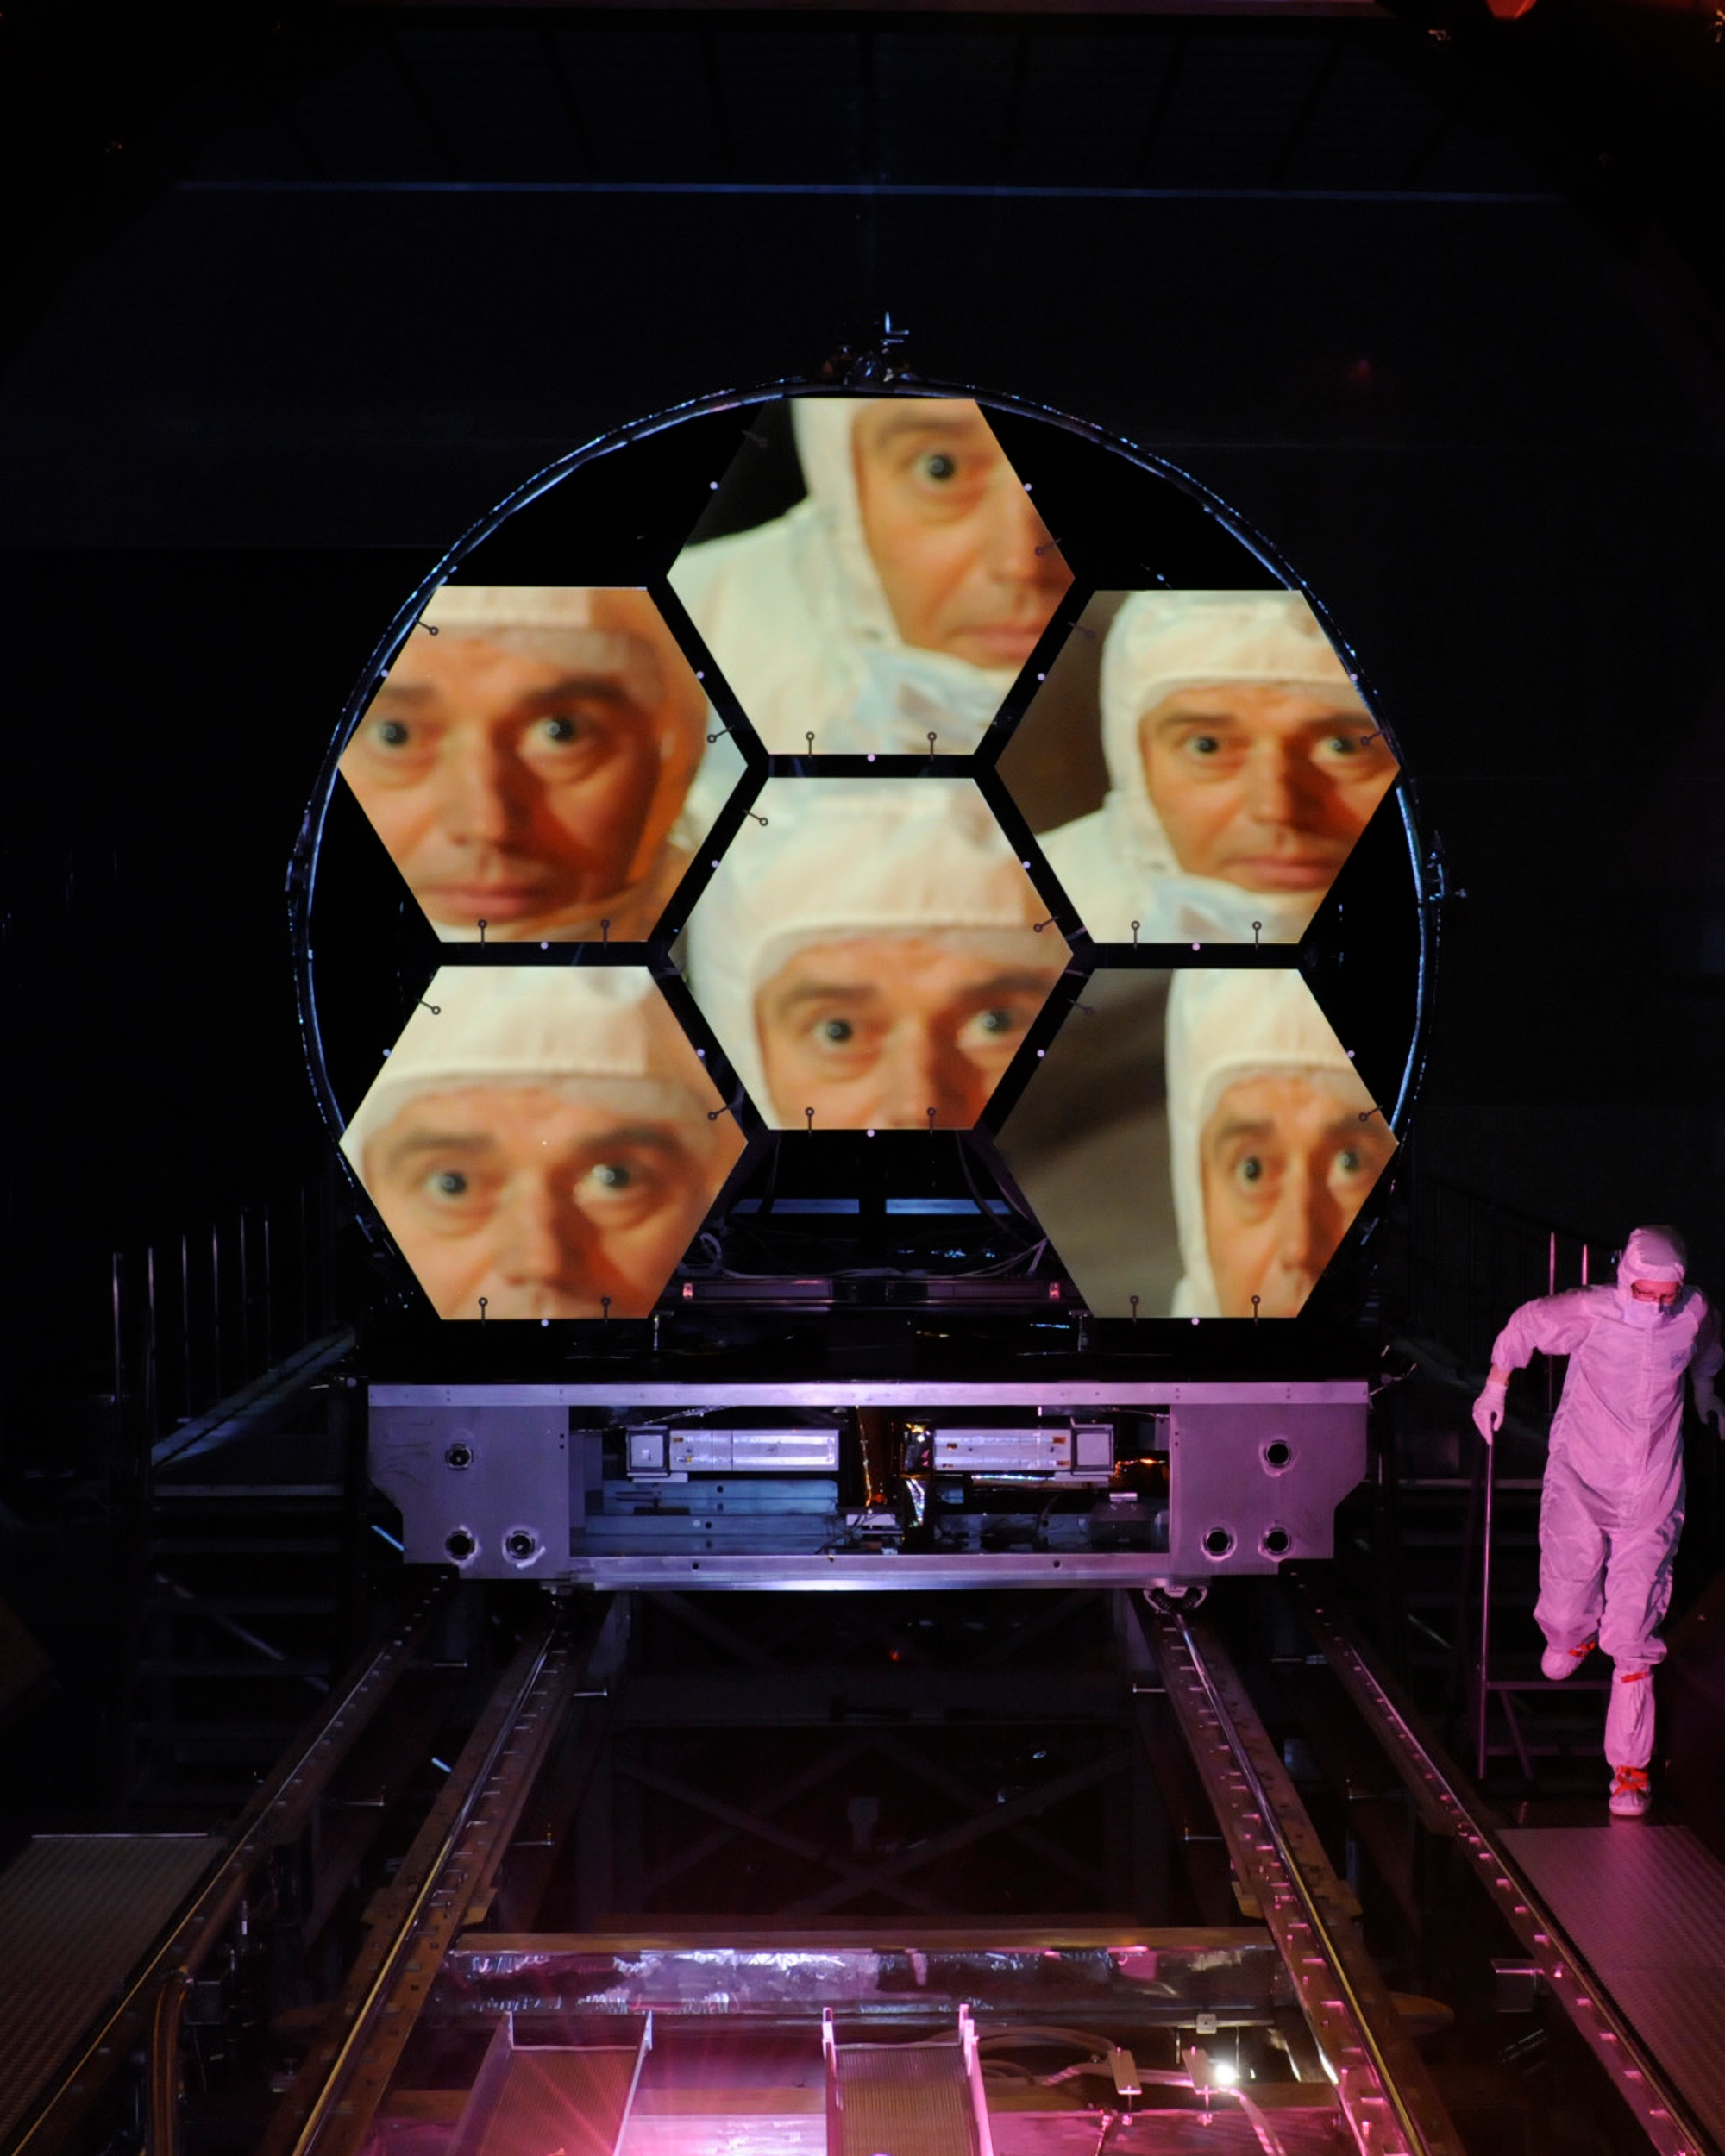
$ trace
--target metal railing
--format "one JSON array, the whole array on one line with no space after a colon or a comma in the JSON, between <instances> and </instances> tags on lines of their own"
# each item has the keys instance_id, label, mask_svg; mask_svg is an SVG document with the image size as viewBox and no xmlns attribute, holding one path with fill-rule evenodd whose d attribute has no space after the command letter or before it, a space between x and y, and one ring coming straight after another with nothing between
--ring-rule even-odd
<instances>
[{"instance_id":1,"label":"metal railing","mask_svg":"<svg viewBox=\"0 0 1725 2156\"><path fill-rule=\"evenodd\" d=\"M1421 1172L1414 1181L1402 1228L1406 1239L1405 1310L1410 1329L1451 1349L1460 1370L1484 1373L1492 1342L1511 1310L1527 1300L1608 1276L1614 1253L1609 1241L1546 1222L1444 1178Z\"/></svg>"},{"instance_id":2,"label":"metal railing","mask_svg":"<svg viewBox=\"0 0 1725 2156\"><path fill-rule=\"evenodd\" d=\"M113 1398L119 1426L147 1447L163 1434L216 1407L326 1333L338 1323L333 1288L338 1217L334 1173L322 1168L273 1196L143 1245L112 1253L109 1279Z\"/></svg>"},{"instance_id":3,"label":"metal railing","mask_svg":"<svg viewBox=\"0 0 1725 2156\"><path fill-rule=\"evenodd\" d=\"M1491 1708L1496 1700L1507 1723L1509 1746L1531 1779L1530 1755L1511 1694L1543 1686L1544 1679L1502 1677L1493 1670L1493 1600L1500 1488L1537 1489L1544 1456L1531 1474L1506 1479L1498 1450L1527 1442L1527 1424L1549 1423L1561 1390L1564 1359L1538 1356L1518 1387L1521 1410L1515 1433L1502 1432L1496 1448L1477 1438L1471 1425L1471 1399L1489 1368L1492 1344L1513 1310L1526 1301L1610 1277L1615 1252L1609 1240L1552 1224L1440 1177L1425 1175L1415 1181L1402 1225L1406 1238L1405 1330L1422 1345L1438 1345L1458 1396L1460 1460L1468 1482L1458 1579L1453 1667L1476 1776L1484 1777L1491 1752Z\"/></svg>"}]
</instances>

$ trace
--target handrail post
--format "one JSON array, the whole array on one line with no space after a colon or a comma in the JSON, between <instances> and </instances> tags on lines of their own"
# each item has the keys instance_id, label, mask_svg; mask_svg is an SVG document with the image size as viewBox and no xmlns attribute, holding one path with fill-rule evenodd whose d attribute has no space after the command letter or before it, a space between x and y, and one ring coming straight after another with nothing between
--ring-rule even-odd
<instances>
[{"instance_id":1,"label":"handrail post","mask_svg":"<svg viewBox=\"0 0 1725 2156\"><path fill-rule=\"evenodd\" d=\"M221 1234L219 1221L212 1219L210 1229L211 1401L220 1401L223 1396L225 1388L225 1373L223 1336Z\"/></svg>"},{"instance_id":2,"label":"handrail post","mask_svg":"<svg viewBox=\"0 0 1725 2156\"><path fill-rule=\"evenodd\" d=\"M160 1431L159 1326L156 1281L156 1249L154 1244L147 1246L145 1256L146 1337L142 1388L143 1445L146 1451Z\"/></svg>"},{"instance_id":3,"label":"handrail post","mask_svg":"<svg viewBox=\"0 0 1725 2156\"><path fill-rule=\"evenodd\" d=\"M112 1254L110 1267L111 1331L114 1421L116 1431L122 1409L126 1377L122 1309L122 1254L116 1249Z\"/></svg>"},{"instance_id":4,"label":"handrail post","mask_svg":"<svg viewBox=\"0 0 1725 2156\"><path fill-rule=\"evenodd\" d=\"M182 1417L190 1421L197 1412L191 1313L190 1243L189 1232L182 1231L179 1242L179 1301L181 1361L179 1396Z\"/></svg>"},{"instance_id":5,"label":"handrail post","mask_svg":"<svg viewBox=\"0 0 1725 2156\"><path fill-rule=\"evenodd\" d=\"M275 1323L272 1206L267 1200L262 1207L262 1239L264 1359L265 1369L274 1368L277 1330Z\"/></svg>"},{"instance_id":6,"label":"handrail post","mask_svg":"<svg viewBox=\"0 0 1725 2156\"><path fill-rule=\"evenodd\" d=\"M1486 1770L1490 1702L1489 1677L1495 1463L1495 1445L1489 1440L1481 1439L1484 1446L1484 1528L1482 1554L1482 1592L1477 1654L1476 1725L1476 1780L1483 1783Z\"/></svg>"},{"instance_id":7,"label":"handrail post","mask_svg":"<svg viewBox=\"0 0 1725 2156\"><path fill-rule=\"evenodd\" d=\"M240 1383L246 1384L256 1374L252 1357L252 1321L250 1268L247 1229L248 1210L242 1206L237 1213L236 1244L239 1278Z\"/></svg>"},{"instance_id":8,"label":"handrail post","mask_svg":"<svg viewBox=\"0 0 1725 2156\"><path fill-rule=\"evenodd\" d=\"M193 1979L185 1969L177 1967L166 1974L158 1992L151 2020L147 2049L148 2061L145 2156L177 2156L179 2147L180 2078L180 2033L185 2008Z\"/></svg>"}]
</instances>

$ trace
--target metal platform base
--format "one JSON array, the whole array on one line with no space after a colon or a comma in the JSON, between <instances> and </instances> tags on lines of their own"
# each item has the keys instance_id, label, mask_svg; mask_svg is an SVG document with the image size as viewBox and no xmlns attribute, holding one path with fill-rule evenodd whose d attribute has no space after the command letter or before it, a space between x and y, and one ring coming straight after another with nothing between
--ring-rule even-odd
<instances>
[{"instance_id":1,"label":"metal platform base","mask_svg":"<svg viewBox=\"0 0 1725 2156\"><path fill-rule=\"evenodd\" d=\"M221 1844L204 1836L57 1835L35 1838L0 1877L0 2137L15 2127L65 2053L108 2003L211 1861Z\"/></svg>"},{"instance_id":2,"label":"metal platform base","mask_svg":"<svg viewBox=\"0 0 1725 2156\"><path fill-rule=\"evenodd\" d=\"M1686 1827L1627 1821L1596 1828L1531 1828L1504 1831L1502 1842L1717 2145L1725 2146L1725 2053L1719 2042L1719 2002L1725 1994L1725 1869Z\"/></svg>"}]
</instances>

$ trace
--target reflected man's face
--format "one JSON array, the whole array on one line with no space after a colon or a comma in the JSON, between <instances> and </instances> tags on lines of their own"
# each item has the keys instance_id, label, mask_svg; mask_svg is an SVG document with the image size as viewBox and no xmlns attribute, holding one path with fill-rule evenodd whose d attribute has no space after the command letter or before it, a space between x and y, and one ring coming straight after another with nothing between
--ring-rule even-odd
<instances>
[{"instance_id":1,"label":"reflected man's face","mask_svg":"<svg viewBox=\"0 0 1725 2156\"><path fill-rule=\"evenodd\" d=\"M1139 722L1146 787L1182 870L1268 894L1321 893L1327 889L1376 806L1397 774L1395 759L1367 716L1319 693L1273 684L1225 683L1178 689L1159 701Z\"/></svg>"},{"instance_id":2,"label":"reflected man's face","mask_svg":"<svg viewBox=\"0 0 1725 2156\"><path fill-rule=\"evenodd\" d=\"M1208 1250L1222 1316L1251 1317L1254 1294L1264 1318L1296 1314L1395 1149L1395 1138L1378 1114L1361 1121L1357 1090L1291 1075L1244 1080L1226 1087L1200 1137L1201 1169Z\"/></svg>"},{"instance_id":3,"label":"reflected man's face","mask_svg":"<svg viewBox=\"0 0 1725 2156\"><path fill-rule=\"evenodd\" d=\"M754 1011L768 1085L781 1123L794 1127L812 1107L815 1129L928 1129L930 1108L939 1127L970 1127L975 1122L1062 969L1059 963L1014 968L956 937L863 937L805 948L758 991Z\"/></svg>"},{"instance_id":4,"label":"reflected man's face","mask_svg":"<svg viewBox=\"0 0 1725 2156\"><path fill-rule=\"evenodd\" d=\"M415 895L435 924L470 929L480 918L505 937L526 935L571 909L602 900L625 887L662 781L663 700L644 702L642 685L671 680L684 662L644 593L595 592L596 628L621 633L590 638L595 652L631 653L635 663L574 663L583 642L549 630L491 634L446 627L435 637L419 630L410 637L343 755L341 768Z\"/></svg>"},{"instance_id":5,"label":"reflected man's face","mask_svg":"<svg viewBox=\"0 0 1725 2156\"><path fill-rule=\"evenodd\" d=\"M364 1179L386 1226L442 1318L588 1318L606 1315L645 1315L693 1238L716 1187L705 1125L685 1125L661 1112L631 1116L544 1087L471 1086L421 1097L405 1106L366 1144Z\"/></svg>"},{"instance_id":6,"label":"reflected man's face","mask_svg":"<svg viewBox=\"0 0 1725 2156\"><path fill-rule=\"evenodd\" d=\"M899 630L906 642L991 668L1018 667L1028 658L1070 580L1070 572L977 407L964 399L883 399L859 411L853 428L853 458L865 537Z\"/></svg>"}]
</instances>

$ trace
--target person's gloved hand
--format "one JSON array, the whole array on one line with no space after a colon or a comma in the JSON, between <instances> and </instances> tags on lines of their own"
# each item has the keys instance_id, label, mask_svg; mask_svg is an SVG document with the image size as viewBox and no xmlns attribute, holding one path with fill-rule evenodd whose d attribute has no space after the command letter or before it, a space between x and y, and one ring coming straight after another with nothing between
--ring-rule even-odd
<instances>
[{"instance_id":1,"label":"person's gloved hand","mask_svg":"<svg viewBox=\"0 0 1725 2156\"><path fill-rule=\"evenodd\" d=\"M1703 1423L1709 1424L1717 1434L1725 1438L1725 1406L1710 1381L1703 1381L1694 1385L1694 1401L1697 1413Z\"/></svg>"},{"instance_id":2,"label":"person's gloved hand","mask_svg":"<svg viewBox=\"0 0 1725 2156\"><path fill-rule=\"evenodd\" d=\"M1502 1424L1507 1397L1507 1385L1500 1381L1490 1378L1473 1405L1472 1416L1475 1426L1488 1446L1493 1443L1496 1433Z\"/></svg>"}]
</instances>

